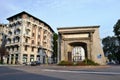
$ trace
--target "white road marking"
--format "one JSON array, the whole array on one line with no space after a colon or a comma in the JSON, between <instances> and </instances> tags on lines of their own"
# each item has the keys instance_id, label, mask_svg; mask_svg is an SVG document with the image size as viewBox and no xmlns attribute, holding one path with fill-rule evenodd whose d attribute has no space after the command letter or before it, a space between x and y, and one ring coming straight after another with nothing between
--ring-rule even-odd
<instances>
[{"instance_id":1,"label":"white road marking","mask_svg":"<svg viewBox=\"0 0 120 80\"><path fill-rule=\"evenodd\" d=\"M75 71L63 70L59 70L47 69L43 69L42 71L55 72L59 72L63 73L61 72L66 73L77 73L90 74L101 74L114 75L120 75L120 72L98 72L86 71Z\"/></svg>"}]
</instances>

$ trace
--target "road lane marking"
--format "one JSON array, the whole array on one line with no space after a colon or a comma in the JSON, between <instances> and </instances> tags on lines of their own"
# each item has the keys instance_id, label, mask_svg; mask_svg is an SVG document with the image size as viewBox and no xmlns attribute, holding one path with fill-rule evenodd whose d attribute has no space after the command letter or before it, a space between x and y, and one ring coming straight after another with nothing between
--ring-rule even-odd
<instances>
[{"instance_id":1,"label":"road lane marking","mask_svg":"<svg viewBox=\"0 0 120 80\"><path fill-rule=\"evenodd\" d=\"M93 71L95 72L91 71L75 71L63 70L59 70L47 69L43 69L42 71L55 72L68 73L75 73L88 74L100 74L113 75L120 75L120 72L101 72Z\"/></svg>"}]
</instances>

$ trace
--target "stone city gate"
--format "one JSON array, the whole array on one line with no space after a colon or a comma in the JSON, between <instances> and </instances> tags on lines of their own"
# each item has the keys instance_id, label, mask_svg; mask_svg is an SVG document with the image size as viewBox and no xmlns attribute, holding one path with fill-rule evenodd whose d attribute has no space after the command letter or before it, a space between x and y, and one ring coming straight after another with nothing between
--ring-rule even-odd
<instances>
[{"instance_id":1,"label":"stone city gate","mask_svg":"<svg viewBox=\"0 0 120 80\"><path fill-rule=\"evenodd\" d=\"M99 32L99 26L90 26L86 27L72 27L58 28L58 62L61 61L65 60L66 61L82 61L86 58L90 59L102 65L103 64L105 64L105 59L103 51L100 43Z\"/></svg>"}]
</instances>

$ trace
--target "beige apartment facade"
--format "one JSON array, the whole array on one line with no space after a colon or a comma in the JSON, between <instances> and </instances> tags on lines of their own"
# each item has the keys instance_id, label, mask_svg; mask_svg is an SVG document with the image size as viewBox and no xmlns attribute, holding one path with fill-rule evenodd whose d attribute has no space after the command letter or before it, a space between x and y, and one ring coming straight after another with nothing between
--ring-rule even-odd
<instances>
[{"instance_id":1,"label":"beige apartment facade","mask_svg":"<svg viewBox=\"0 0 120 80\"><path fill-rule=\"evenodd\" d=\"M53 53L53 35L54 31L52 29L48 24L41 20L35 17L28 13L23 11L24 12L19 13L8 18L6 19L9 21L8 28L7 40L6 47L7 51L9 51L9 56L7 60L7 63L10 64L19 64L28 63L34 61L40 61L42 63L50 63L52 62L52 58L51 57Z\"/></svg>"},{"instance_id":2,"label":"beige apartment facade","mask_svg":"<svg viewBox=\"0 0 120 80\"><path fill-rule=\"evenodd\" d=\"M105 65L106 63L105 57L101 46L99 34L99 26L84 26L82 27L68 27L58 28L58 62L63 61L71 61L73 62L78 61L82 61L86 59L86 58L94 61L97 63L102 64L100 65Z\"/></svg>"},{"instance_id":3,"label":"beige apartment facade","mask_svg":"<svg viewBox=\"0 0 120 80\"><path fill-rule=\"evenodd\" d=\"M1 49L5 48L6 39L7 33L6 35L7 29L7 25L5 24L0 24L0 47ZM2 63L6 62L7 60L7 55L5 55L3 56L3 60L4 62ZM0 59L1 62L1 58ZM0 50L0 52L1 52L1 51ZM0 56L1 57L1 54Z\"/></svg>"},{"instance_id":4,"label":"beige apartment facade","mask_svg":"<svg viewBox=\"0 0 120 80\"><path fill-rule=\"evenodd\" d=\"M5 24L0 24L0 47L5 47L5 41L6 37L7 33L6 35L7 29L7 25Z\"/></svg>"},{"instance_id":5,"label":"beige apartment facade","mask_svg":"<svg viewBox=\"0 0 120 80\"><path fill-rule=\"evenodd\" d=\"M0 24L0 48L2 45L3 39L3 35L4 25L2 24Z\"/></svg>"}]
</instances>

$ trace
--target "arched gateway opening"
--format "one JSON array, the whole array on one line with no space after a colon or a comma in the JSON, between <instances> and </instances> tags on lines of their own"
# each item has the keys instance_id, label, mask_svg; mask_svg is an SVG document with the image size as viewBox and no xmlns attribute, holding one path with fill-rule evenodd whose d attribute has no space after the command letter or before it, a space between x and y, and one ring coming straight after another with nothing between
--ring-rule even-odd
<instances>
[{"instance_id":1,"label":"arched gateway opening","mask_svg":"<svg viewBox=\"0 0 120 80\"><path fill-rule=\"evenodd\" d=\"M85 60L85 59L87 56L87 44L82 42L75 42L73 43L68 44L72 47L72 48L71 52L68 52L68 61L77 62Z\"/></svg>"},{"instance_id":2,"label":"arched gateway opening","mask_svg":"<svg viewBox=\"0 0 120 80\"><path fill-rule=\"evenodd\" d=\"M72 53L72 60L73 62L82 61L85 59L85 52L84 48L80 46L77 46L73 48Z\"/></svg>"}]
</instances>

